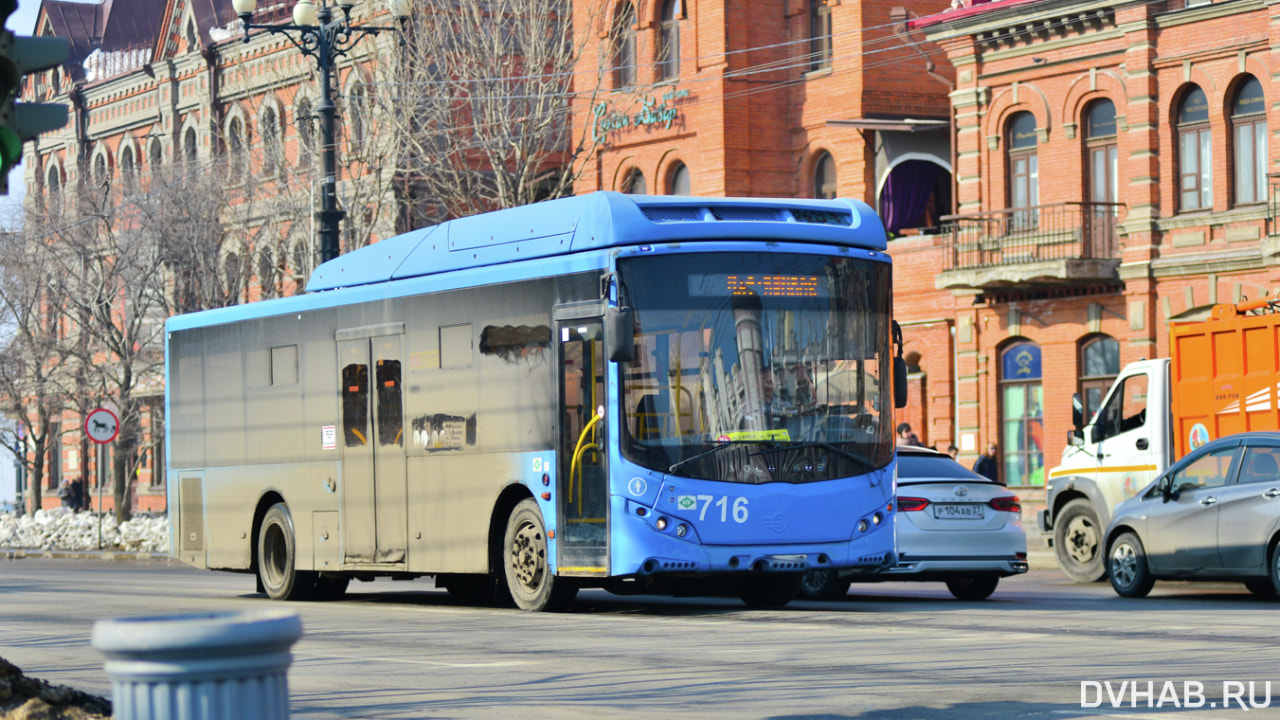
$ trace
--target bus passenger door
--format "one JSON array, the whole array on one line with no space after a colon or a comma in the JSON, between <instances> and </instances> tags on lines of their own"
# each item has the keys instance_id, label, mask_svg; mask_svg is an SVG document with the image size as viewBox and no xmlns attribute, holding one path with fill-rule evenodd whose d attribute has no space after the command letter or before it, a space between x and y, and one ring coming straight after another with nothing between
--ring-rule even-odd
<instances>
[{"instance_id":1,"label":"bus passenger door","mask_svg":"<svg viewBox=\"0 0 1280 720\"><path fill-rule=\"evenodd\" d=\"M557 324L558 358L561 369L559 395L560 428L557 465L559 506L558 567L560 573L572 576L599 576L608 574L608 476L607 471L606 420L601 414L606 406L605 375L607 364L602 344L603 327L599 316L585 319L560 319Z\"/></svg>"},{"instance_id":2,"label":"bus passenger door","mask_svg":"<svg viewBox=\"0 0 1280 720\"><path fill-rule=\"evenodd\" d=\"M404 447L401 334L339 340L343 460L343 500L342 513L344 563L404 563L407 543L407 505L406 464Z\"/></svg>"}]
</instances>

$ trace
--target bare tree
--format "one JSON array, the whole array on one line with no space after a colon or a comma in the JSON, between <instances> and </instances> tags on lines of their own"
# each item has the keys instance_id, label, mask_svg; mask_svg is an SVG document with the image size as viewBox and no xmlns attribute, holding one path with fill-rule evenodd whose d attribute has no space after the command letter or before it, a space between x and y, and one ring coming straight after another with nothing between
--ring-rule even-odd
<instances>
[{"instance_id":1,"label":"bare tree","mask_svg":"<svg viewBox=\"0 0 1280 720\"><path fill-rule=\"evenodd\" d=\"M571 0L460 0L433 3L414 14L406 33L406 48L389 56L399 59L379 66L386 76L379 87L379 120L397 144L402 193L417 215L405 223L412 226L568 195L593 149L591 134L572 132L573 92L593 95L600 88L601 72L575 74L586 37L574 38Z\"/></svg>"},{"instance_id":2,"label":"bare tree","mask_svg":"<svg viewBox=\"0 0 1280 720\"><path fill-rule=\"evenodd\" d=\"M6 414L22 423L25 437L20 443L16 437L5 437L5 445L18 450L16 454L27 469L30 508L33 512L41 506L47 454L62 412L65 389L61 382L66 354L59 331L60 315L55 308L60 301L54 289L52 269L48 261L48 247L39 233L27 231L0 234L0 315L7 339L0 353L0 397Z\"/></svg>"},{"instance_id":3,"label":"bare tree","mask_svg":"<svg viewBox=\"0 0 1280 720\"><path fill-rule=\"evenodd\" d=\"M82 186L75 218L66 218L47 245L52 267L56 274L52 285L61 302L57 308L72 331L73 342L66 350L75 358L79 389L68 399L83 416L96 405L109 401L115 405L120 422L113 455L112 482L117 519L128 519L131 508L131 483L139 463L138 447L143 409L162 389L164 320L170 315L169 276L157 235L141 231L142 219L137 203L120 204L113 195L110 182Z\"/></svg>"}]
</instances>

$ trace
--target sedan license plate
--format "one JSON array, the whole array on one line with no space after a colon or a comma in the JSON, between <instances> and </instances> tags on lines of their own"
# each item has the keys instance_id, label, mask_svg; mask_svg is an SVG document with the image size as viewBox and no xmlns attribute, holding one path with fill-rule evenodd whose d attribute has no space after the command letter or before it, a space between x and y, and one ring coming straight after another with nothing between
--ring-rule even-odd
<instances>
[{"instance_id":1,"label":"sedan license plate","mask_svg":"<svg viewBox=\"0 0 1280 720\"><path fill-rule=\"evenodd\" d=\"M962 504L933 504L935 519L984 519L985 515L984 509L984 505L973 503L966 503Z\"/></svg>"}]
</instances>

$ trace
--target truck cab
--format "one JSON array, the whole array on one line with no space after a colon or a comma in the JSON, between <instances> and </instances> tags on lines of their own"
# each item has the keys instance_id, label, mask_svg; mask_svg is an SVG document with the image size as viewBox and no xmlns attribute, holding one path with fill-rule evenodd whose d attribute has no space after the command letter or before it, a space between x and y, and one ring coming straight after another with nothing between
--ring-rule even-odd
<instances>
[{"instance_id":1,"label":"truck cab","mask_svg":"<svg viewBox=\"0 0 1280 720\"><path fill-rule=\"evenodd\" d=\"M1040 530L1050 534L1059 565L1068 576L1079 582L1099 581L1105 573L1102 541L1114 507L1143 488L1170 465L1172 460L1170 359L1142 360L1126 366L1106 394L1093 417L1086 421L1080 396L1073 397L1073 425L1060 464L1050 471L1047 481L1046 507L1039 515Z\"/></svg>"}]
</instances>

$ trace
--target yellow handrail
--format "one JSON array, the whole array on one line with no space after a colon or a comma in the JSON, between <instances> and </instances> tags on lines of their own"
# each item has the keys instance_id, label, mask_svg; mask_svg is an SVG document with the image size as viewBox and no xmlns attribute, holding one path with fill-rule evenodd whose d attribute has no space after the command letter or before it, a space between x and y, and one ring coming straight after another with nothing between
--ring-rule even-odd
<instances>
[{"instance_id":1,"label":"yellow handrail","mask_svg":"<svg viewBox=\"0 0 1280 720\"><path fill-rule=\"evenodd\" d=\"M581 432L572 457L569 478L569 490L567 501L572 503L573 499L573 486L574 480L578 475L578 462L582 452L588 433L593 431L596 424L604 418L603 408L601 407L588 423L584 427ZM594 434L591 442L592 446L599 447L594 444ZM581 498L579 498L579 509L581 506Z\"/></svg>"}]
</instances>

